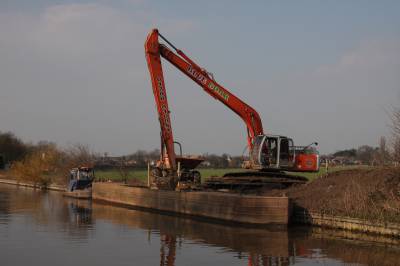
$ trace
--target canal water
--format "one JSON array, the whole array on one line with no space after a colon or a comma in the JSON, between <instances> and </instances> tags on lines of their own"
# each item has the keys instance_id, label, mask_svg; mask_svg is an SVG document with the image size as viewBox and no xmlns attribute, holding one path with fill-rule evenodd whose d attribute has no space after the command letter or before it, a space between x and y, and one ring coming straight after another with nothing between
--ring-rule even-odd
<instances>
[{"instance_id":1,"label":"canal water","mask_svg":"<svg viewBox=\"0 0 400 266\"><path fill-rule=\"evenodd\" d=\"M400 248L397 241L388 240L386 244L378 244L367 236L326 230L305 228L277 229L255 229L238 227L128 209L65 198L58 192L46 192L0 184L0 265L4 266L19 265L23 266L104 265L255 265L400 265ZM367 240L348 240L349 237L361 237Z\"/></svg>"}]
</instances>

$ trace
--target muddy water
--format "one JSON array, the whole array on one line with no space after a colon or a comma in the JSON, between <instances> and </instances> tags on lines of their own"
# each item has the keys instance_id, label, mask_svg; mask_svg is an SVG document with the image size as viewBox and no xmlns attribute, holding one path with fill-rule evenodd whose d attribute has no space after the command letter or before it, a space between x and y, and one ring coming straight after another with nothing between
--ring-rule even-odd
<instances>
[{"instance_id":1,"label":"muddy water","mask_svg":"<svg viewBox=\"0 0 400 266\"><path fill-rule=\"evenodd\" d=\"M369 241L357 241L345 239L343 233L316 229L298 228L287 230L242 228L132 210L63 198L60 193L35 191L27 188L18 188L6 185L0 185L0 265L107 265L268 265L341 265L345 264L370 265L400 265L400 253L399 242L389 240L387 244L379 244Z\"/></svg>"}]
</instances>

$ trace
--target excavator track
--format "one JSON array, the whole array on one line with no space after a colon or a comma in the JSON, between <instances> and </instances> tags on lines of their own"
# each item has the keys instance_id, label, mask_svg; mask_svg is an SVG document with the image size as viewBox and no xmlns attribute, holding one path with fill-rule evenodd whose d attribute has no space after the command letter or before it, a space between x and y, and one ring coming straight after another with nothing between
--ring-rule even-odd
<instances>
[{"instance_id":1,"label":"excavator track","mask_svg":"<svg viewBox=\"0 0 400 266\"><path fill-rule=\"evenodd\" d=\"M295 184L303 184L307 182L306 178L301 176L289 175L282 171L270 172L263 172L250 171L246 172L242 172L228 173L221 177L213 177L206 179L203 185L204 189L221 190L237 190L241 191L246 190L251 190L263 188L264 189L281 189L286 188Z\"/></svg>"}]
</instances>

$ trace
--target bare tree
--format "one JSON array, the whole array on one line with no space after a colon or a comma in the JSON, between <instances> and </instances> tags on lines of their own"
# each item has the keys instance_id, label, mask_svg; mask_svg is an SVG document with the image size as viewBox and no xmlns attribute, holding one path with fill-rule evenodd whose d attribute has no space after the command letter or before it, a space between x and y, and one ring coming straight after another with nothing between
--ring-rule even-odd
<instances>
[{"instance_id":1,"label":"bare tree","mask_svg":"<svg viewBox=\"0 0 400 266\"><path fill-rule=\"evenodd\" d=\"M398 164L399 166L400 160L400 139L398 138L393 141L393 154L392 158L393 156L393 160L397 166Z\"/></svg>"},{"instance_id":2,"label":"bare tree","mask_svg":"<svg viewBox=\"0 0 400 266\"><path fill-rule=\"evenodd\" d=\"M94 165L94 160L95 156L94 155L90 150L88 146L83 144L75 144L70 147L64 150L63 153L63 166L61 170L60 168L60 173L64 178L65 176L65 183L67 180L68 174L72 167L73 168L83 166L93 167Z\"/></svg>"},{"instance_id":3,"label":"bare tree","mask_svg":"<svg viewBox=\"0 0 400 266\"><path fill-rule=\"evenodd\" d=\"M386 142L386 138L383 136L380 137L379 155L379 160L381 164L381 165L385 165L387 162L389 158L389 154L387 148Z\"/></svg>"},{"instance_id":4,"label":"bare tree","mask_svg":"<svg viewBox=\"0 0 400 266\"><path fill-rule=\"evenodd\" d=\"M393 135L398 138L400 138L400 108L393 108L393 109L391 117L392 122L391 126Z\"/></svg>"},{"instance_id":5,"label":"bare tree","mask_svg":"<svg viewBox=\"0 0 400 266\"><path fill-rule=\"evenodd\" d=\"M392 130L392 151L393 159L397 164L400 163L400 108L395 106L392 110L391 115L391 124L390 126Z\"/></svg>"},{"instance_id":6,"label":"bare tree","mask_svg":"<svg viewBox=\"0 0 400 266\"><path fill-rule=\"evenodd\" d=\"M364 163L373 165L378 157L377 154L379 150L379 148L375 148L367 145L361 145L357 150L357 159L362 161Z\"/></svg>"},{"instance_id":7,"label":"bare tree","mask_svg":"<svg viewBox=\"0 0 400 266\"><path fill-rule=\"evenodd\" d=\"M127 160L126 160L125 156L124 156L120 158L119 167L118 166L119 172L119 173L121 177L125 184L127 184L128 178L129 180L130 171Z\"/></svg>"}]
</instances>

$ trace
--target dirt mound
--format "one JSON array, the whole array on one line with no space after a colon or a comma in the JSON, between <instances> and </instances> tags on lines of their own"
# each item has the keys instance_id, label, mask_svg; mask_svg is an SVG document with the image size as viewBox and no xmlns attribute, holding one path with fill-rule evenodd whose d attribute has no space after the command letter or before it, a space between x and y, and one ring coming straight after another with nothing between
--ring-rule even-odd
<instances>
[{"instance_id":1,"label":"dirt mound","mask_svg":"<svg viewBox=\"0 0 400 266\"><path fill-rule=\"evenodd\" d=\"M283 193L292 198L296 206L312 211L328 214L345 216L385 222L400 222L400 169L386 168L375 168L377 169L349 170L331 173L326 177L319 178L304 185L292 187L283 191L274 190L266 193L268 195L281 195Z\"/></svg>"}]
</instances>

